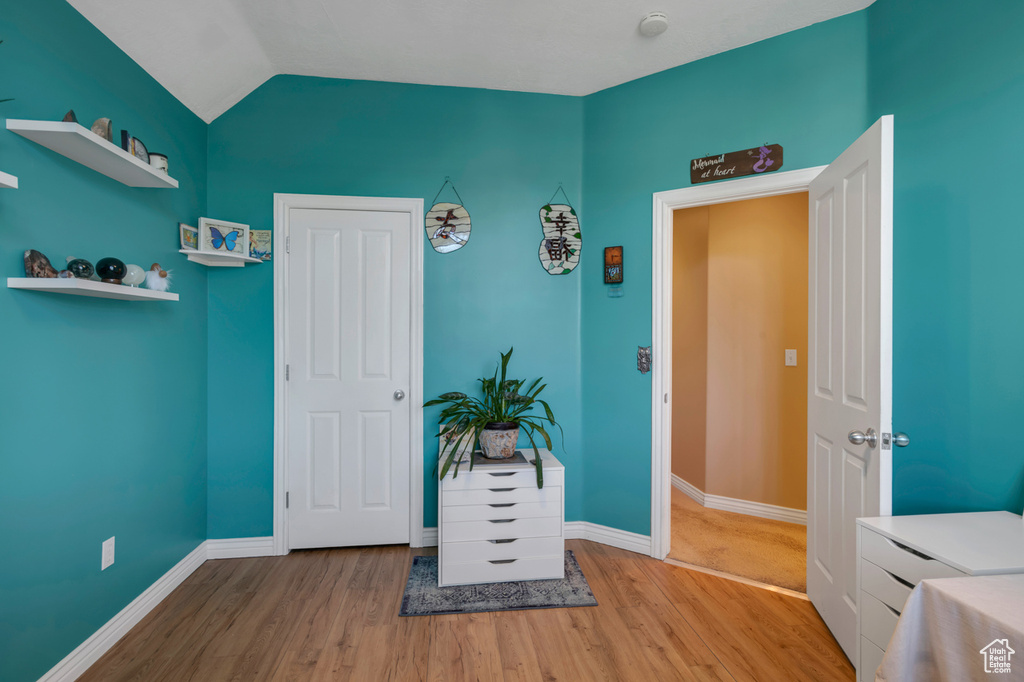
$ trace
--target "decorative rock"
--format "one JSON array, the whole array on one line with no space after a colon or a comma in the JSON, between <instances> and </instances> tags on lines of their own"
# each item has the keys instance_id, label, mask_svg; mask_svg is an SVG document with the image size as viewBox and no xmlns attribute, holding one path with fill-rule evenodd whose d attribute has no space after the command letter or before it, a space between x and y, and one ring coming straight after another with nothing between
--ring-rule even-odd
<instances>
[{"instance_id":1,"label":"decorative rock","mask_svg":"<svg viewBox=\"0 0 1024 682\"><path fill-rule=\"evenodd\" d=\"M122 279L126 273L127 268L123 262L118 259L111 257L106 257L98 261L96 265L96 274L100 276L102 281L106 283L117 284L122 284Z\"/></svg>"},{"instance_id":2,"label":"decorative rock","mask_svg":"<svg viewBox=\"0 0 1024 682\"><path fill-rule=\"evenodd\" d=\"M145 271L140 266L133 264L128 264L126 267L126 273L122 279L123 284L134 287L142 283L146 277Z\"/></svg>"},{"instance_id":3,"label":"decorative rock","mask_svg":"<svg viewBox=\"0 0 1024 682\"><path fill-rule=\"evenodd\" d=\"M84 279L88 279L94 275L94 267L88 260L72 257L67 257L67 269L74 278Z\"/></svg>"},{"instance_id":4,"label":"decorative rock","mask_svg":"<svg viewBox=\"0 0 1024 682\"><path fill-rule=\"evenodd\" d=\"M26 277L35 278L56 278L58 273L45 255L38 251L31 249L24 252L24 264Z\"/></svg>"},{"instance_id":5,"label":"decorative rock","mask_svg":"<svg viewBox=\"0 0 1024 682\"><path fill-rule=\"evenodd\" d=\"M91 131L95 134L108 141L112 141L112 126L111 119L103 117L96 120L91 127Z\"/></svg>"}]
</instances>

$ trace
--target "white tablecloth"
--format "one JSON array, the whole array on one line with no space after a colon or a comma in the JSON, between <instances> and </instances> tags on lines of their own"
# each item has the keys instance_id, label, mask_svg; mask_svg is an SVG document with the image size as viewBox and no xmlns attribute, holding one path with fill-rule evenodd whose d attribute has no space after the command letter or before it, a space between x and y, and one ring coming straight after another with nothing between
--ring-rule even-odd
<instances>
[{"instance_id":1,"label":"white tablecloth","mask_svg":"<svg viewBox=\"0 0 1024 682\"><path fill-rule=\"evenodd\" d=\"M1024 575L997 575L990 576L924 580L914 589L905 606L875 679L879 682L915 682L1024 681ZM870 671L865 671L864 679L870 679Z\"/></svg>"}]
</instances>

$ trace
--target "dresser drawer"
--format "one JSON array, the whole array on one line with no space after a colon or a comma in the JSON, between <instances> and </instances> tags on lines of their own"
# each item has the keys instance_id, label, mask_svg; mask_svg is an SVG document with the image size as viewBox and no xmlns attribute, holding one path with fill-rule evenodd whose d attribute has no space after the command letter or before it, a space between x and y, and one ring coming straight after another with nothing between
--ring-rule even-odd
<instances>
[{"instance_id":1,"label":"dresser drawer","mask_svg":"<svg viewBox=\"0 0 1024 682\"><path fill-rule=\"evenodd\" d=\"M867 529L861 529L861 556L882 569L914 585L923 579L934 578L961 577L965 574L937 560L926 557L908 548L899 547L896 543L881 535Z\"/></svg>"},{"instance_id":2,"label":"dresser drawer","mask_svg":"<svg viewBox=\"0 0 1024 682\"><path fill-rule=\"evenodd\" d=\"M448 564L469 563L484 561L541 557L564 557L564 544L561 537L543 537L541 538L526 538L503 540L488 540L457 542L444 542L442 549L443 561Z\"/></svg>"},{"instance_id":3,"label":"dresser drawer","mask_svg":"<svg viewBox=\"0 0 1024 682\"><path fill-rule=\"evenodd\" d=\"M899 617L899 613L876 598L862 591L861 596L861 635L867 638L883 650L886 649L894 631Z\"/></svg>"},{"instance_id":4,"label":"dresser drawer","mask_svg":"<svg viewBox=\"0 0 1024 682\"><path fill-rule=\"evenodd\" d=\"M517 519L513 517L497 520L468 521L444 523L442 538L443 543L478 540L516 539L520 538L562 536L562 523L561 516L551 516L553 517Z\"/></svg>"},{"instance_id":5,"label":"dresser drawer","mask_svg":"<svg viewBox=\"0 0 1024 682\"><path fill-rule=\"evenodd\" d=\"M861 637L860 663L857 668L858 680L862 680L865 682L874 682L875 678L875 674L880 666L885 652L865 637Z\"/></svg>"},{"instance_id":6,"label":"dresser drawer","mask_svg":"<svg viewBox=\"0 0 1024 682\"><path fill-rule=\"evenodd\" d=\"M554 501L476 505L446 506L442 508L442 520L446 523L452 522L518 518L535 518L561 515L561 500Z\"/></svg>"},{"instance_id":7,"label":"dresser drawer","mask_svg":"<svg viewBox=\"0 0 1024 682\"><path fill-rule=\"evenodd\" d=\"M476 489L444 491L442 497L443 507L466 505L472 505L522 503L552 503L561 504L562 496L562 488L554 486L539 489L534 485L526 487L503 487Z\"/></svg>"},{"instance_id":8,"label":"dresser drawer","mask_svg":"<svg viewBox=\"0 0 1024 682\"><path fill-rule=\"evenodd\" d=\"M861 558L861 589L891 607L901 612L913 588L903 583L896 577L870 562Z\"/></svg>"},{"instance_id":9,"label":"dresser drawer","mask_svg":"<svg viewBox=\"0 0 1024 682\"><path fill-rule=\"evenodd\" d=\"M527 558L498 563L484 561L465 563L446 563L441 566L441 585L485 583L543 579L564 579L564 555L557 556Z\"/></svg>"},{"instance_id":10,"label":"dresser drawer","mask_svg":"<svg viewBox=\"0 0 1024 682\"><path fill-rule=\"evenodd\" d=\"M459 474L453 479L450 474L442 480L442 486L444 491L498 488L506 488L537 487L536 473L534 469L507 472L503 471L487 471L475 470L471 472L467 469L460 468ZM562 486L565 472L561 469L544 470L544 486Z\"/></svg>"}]
</instances>

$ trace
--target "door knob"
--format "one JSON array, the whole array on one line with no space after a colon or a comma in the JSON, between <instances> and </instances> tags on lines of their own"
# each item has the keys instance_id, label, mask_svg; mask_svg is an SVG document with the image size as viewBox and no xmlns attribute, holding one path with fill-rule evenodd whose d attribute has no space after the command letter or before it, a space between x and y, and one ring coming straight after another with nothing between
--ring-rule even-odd
<instances>
[{"instance_id":1,"label":"door knob","mask_svg":"<svg viewBox=\"0 0 1024 682\"><path fill-rule=\"evenodd\" d=\"M900 432L893 432L893 441L895 445L901 447L907 447L910 443L910 439L908 435L904 433Z\"/></svg>"},{"instance_id":2,"label":"door knob","mask_svg":"<svg viewBox=\"0 0 1024 682\"><path fill-rule=\"evenodd\" d=\"M404 399L405 395L405 393L400 389L399 389L394 392L394 398L396 401L400 401Z\"/></svg>"},{"instance_id":3,"label":"door knob","mask_svg":"<svg viewBox=\"0 0 1024 682\"><path fill-rule=\"evenodd\" d=\"M866 433L857 430L849 431L848 438L851 443L855 445L861 445L866 442L872 449L877 443L877 434L873 428L869 428Z\"/></svg>"}]
</instances>

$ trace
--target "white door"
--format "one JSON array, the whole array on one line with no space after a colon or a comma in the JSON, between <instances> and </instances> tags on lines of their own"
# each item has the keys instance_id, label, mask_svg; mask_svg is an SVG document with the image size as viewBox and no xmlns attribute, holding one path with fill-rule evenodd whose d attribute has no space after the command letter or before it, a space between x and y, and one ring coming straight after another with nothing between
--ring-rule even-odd
<instances>
[{"instance_id":1,"label":"white door","mask_svg":"<svg viewBox=\"0 0 1024 682\"><path fill-rule=\"evenodd\" d=\"M285 344L289 376L285 384L287 412L288 547L297 548L403 543L410 542L410 407L410 301L411 243L409 214L388 211L292 208L287 218L290 243L286 294L288 315Z\"/></svg>"},{"instance_id":2,"label":"white door","mask_svg":"<svg viewBox=\"0 0 1024 682\"><path fill-rule=\"evenodd\" d=\"M893 118L887 115L879 120L811 183L809 199L810 234L808 452L807 594L850 659L856 661L857 568L855 518L891 514L891 437L892 253L892 158ZM855 444L849 435L853 430L867 434L870 428L877 436L876 443Z\"/></svg>"}]
</instances>

